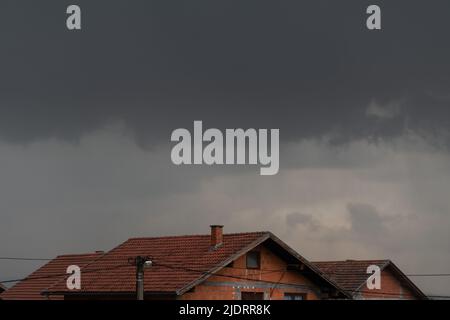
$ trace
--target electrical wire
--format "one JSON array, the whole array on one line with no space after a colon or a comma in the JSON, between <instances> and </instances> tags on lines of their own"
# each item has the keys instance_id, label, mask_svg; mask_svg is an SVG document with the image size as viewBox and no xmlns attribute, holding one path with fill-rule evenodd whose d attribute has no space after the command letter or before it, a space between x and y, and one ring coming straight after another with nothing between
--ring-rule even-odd
<instances>
[{"instance_id":1,"label":"electrical wire","mask_svg":"<svg viewBox=\"0 0 450 320\"><path fill-rule=\"evenodd\" d=\"M26 258L8 257L0 257L0 260L4 260L19 261L50 261L54 259L40 258Z\"/></svg>"},{"instance_id":2,"label":"electrical wire","mask_svg":"<svg viewBox=\"0 0 450 320\"><path fill-rule=\"evenodd\" d=\"M34 261L38 262L43 261L51 261L55 259L45 258L37 258L15 257L0 257L0 260L23 261L29 261L34 262ZM405 274L406 276L411 277L450 277L450 273L416 273L412 274ZM353 272L333 272L333 275L350 275L352 276L356 274ZM121 260L121 257L116 257L115 257L110 258L106 257L100 257L100 259L117 260ZM247 270L247 268L232 267L234 269ZM268 270L266 271L272 272L283 271L278 269L274 270ZM327 273L323 274L327 275ZM363 273L360 274L363 275Z\"/></svg>"},{"instance_id":3,"label":"electrical wire","mask_svg":"<svg viewBox=\"0 0 450 320\"><path fill-rule=\"evenodd\" d=\"M71 274L65 273L61 273L59 274L53 274L45 276L32 277L32 276L20 279L19 279L0 281L1 284L5 284L12 283L27 281L36 280L47 279L58 278L67 277L71 276ZM105 271L111 271L116 269L125 267L129 267L128 263L127 265L120 265L108 268L102 268L83 271L83 274L95 273Z\"/></svg>"},{"instance_id":4,"label":"electrical wire","mask_svg":"<svg viewBox=\"0 0 450 320\"><path fill-rule=\"evenodd\" d=\"M213 275L217 277L231 278L234 279L260 283L271 284L275 286L285 285L290 286L294 285L291 283L276 282L265 280L255 279L251 279L243 277L232 275L225 275L214 273L208 271L204 271L198 270L182 267L170 266L155 262L154 263L155 266L162 266L167 268L172 269L184 270L189 272L198 273L205 275ZM385 293L366 291L344 291L351 294L364 293L374 296L382 296L384 295L393 297L397 297L400 295L397 293ZM425 295L429 298L444 299L450 299L450 296L440 295Z\"/></svg>"},{"instance_id":5,"label":"electrical wire","mask_svg":"<svg viewBox=\"0 0 450 320\"><path fill-rule=\"evenodd\" d=\"M285 283L281 282L287 269L268 270L254 274L254 276L278 273L282 273L281 280L277 282L259 279L252 279L250 275L247 273L243 275L235 275L219 274L204 270L200 270L179 266L166 264L161 262L155 260L153 265L174 270L183 270L187 272L200 274L206 276L214 276L261 283L271 284L274 286L272 290L281 285L294 285L291 283ZM41 279L45 279L66 277L71 276L66 273L56 274L37 277L25 277L27 278L0 281L0 283L4 284ZM365 291L346 291L347 293L354 294L364 294L378 297L383 296L393 296L398 297L399 293ZM50 261L54 259L35 258L0 257L0 260L34 261ZM109 268L102 268L82 271L84 273L93 273L118 269L118 268L129 267L129 263L124 265L120 265ZM410 277L450 277L450 274L444 273L438 273L434 274L406 274ZM426 295L430 298L443 299L450 299L450 296L442 295ZM97 259L82 268L84 269L98 261L106 257L103 255ZM354 275L354 273L346 272L337 272L332 275ZM123 260L124 257L116 257L118 256L107 259L110 260ZM233 267L233 269L237 269L248 270L245 268L237 268Z\"/></svg>"}]
</instances>

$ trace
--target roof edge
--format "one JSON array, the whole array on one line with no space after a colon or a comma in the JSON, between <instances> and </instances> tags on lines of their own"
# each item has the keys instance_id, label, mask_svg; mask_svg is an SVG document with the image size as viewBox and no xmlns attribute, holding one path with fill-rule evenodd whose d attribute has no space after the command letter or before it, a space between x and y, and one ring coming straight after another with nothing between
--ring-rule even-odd
<instances>
[{"instance_id":1,"label":"roof edge","mask_svg":"<svg viewBox=\"0 0 450 320\"><path fill-rule=\"evenodd\" d=\"M257 246L261 244L267 240L271 237L271 232L260 232L264 234L259 238L254 241L250 244L237 252L219 264L209 270L203 275L198 278L181 289L177 290L177 294L178 296L182 295L196 286L209 278L235 260L239 257L247 253Z\"/></svg>"},{"instance_id":2,"label":"roof edge","mask_svg":"<svg viewBox=\"0 0 450 320\"><path fill-rule=\"evenodd\" d=\"M389 262L385 268L390 267L406 282L406 285L422 299L425 300L429 300L429 298L420 288L415 285L413 281L411 281L407 275L402 272L400 268L398 268L390 259Z\"/></svg>"},{"instance_id":3,"label":"roof edge","mask_svg":"<svg viewBox=\"0 0 450 320\"><path fill-rule=\"evenodd\" d=\"M331 279L323 272L311 262L302 256L295 250L290 247L290 246L273 234L273 233L269 232L270 238L274 241L289 253L310 269L326 282L336 289L337 291L341 293L348 298L353 298L353 296L347 293L338 283Z\"/></svg>"}]
</instances>

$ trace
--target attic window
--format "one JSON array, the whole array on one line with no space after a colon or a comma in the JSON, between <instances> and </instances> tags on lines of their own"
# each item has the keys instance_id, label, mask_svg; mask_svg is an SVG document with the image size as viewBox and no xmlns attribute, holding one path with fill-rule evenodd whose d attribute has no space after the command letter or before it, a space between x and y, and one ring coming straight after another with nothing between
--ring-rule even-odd
<instances>
[{"instance_id":1,"label":"attic window","mask_svg":"<svg viewBox=\"0 0 450 320\"><path fill-rule=\"evenodd\" d=\"M246 257L246 261L247 269L261 269L261 256L260 252L256 251L251 251L253 252L249 252Z\"/></svg>"}]
</instances>

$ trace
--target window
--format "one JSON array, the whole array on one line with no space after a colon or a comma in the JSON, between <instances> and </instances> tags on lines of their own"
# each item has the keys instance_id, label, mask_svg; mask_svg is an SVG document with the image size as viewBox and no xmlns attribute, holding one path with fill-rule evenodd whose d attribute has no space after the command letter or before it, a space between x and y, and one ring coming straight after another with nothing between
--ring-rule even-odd
<instances>
[{"instance_id":1,"label":"window","mask_svg":"<svg viewBox=\"0 0 450 320\"><path fill-rule=\"evenodd\" d=\"M264 293L250 292L242 292L241 295L241 300L246 301L257 301L264 300Z\"/></svg>"},{"instance_id":2,"label":"window","mask_svg":"<svg viewBox=\"0 0 450 320\"><path fill-rule=\"evenodd\" d=\"M292 293L285 293L284 300L291 301L295 301L306 300L306 294Z\"/></svg>"},{"instance_id":3,"label":"window","mask_svg":"<svg viewBox=\"0 0 450 320\"><path fill-rule=\"evenodd\" d=\"M261 257L260 252L254 251L248 253L246 259L247 269L260 269L261 267Z\"/></svg>"}]
</instances>

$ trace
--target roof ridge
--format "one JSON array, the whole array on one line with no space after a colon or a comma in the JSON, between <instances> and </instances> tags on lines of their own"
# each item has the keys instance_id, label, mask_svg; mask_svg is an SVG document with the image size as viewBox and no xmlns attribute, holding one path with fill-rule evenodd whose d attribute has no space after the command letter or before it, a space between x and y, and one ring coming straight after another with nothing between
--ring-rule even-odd
<instances>
[{"instance_id":1,"label":"roof ridge","mask_svg":"<svg viewBox=\"0 0 450 320\"><path fill-rule=\"evenodd\" d=\"M194 237L210 237L210 234L186 234L184 235L176 235L162 236L136 237L129 238L128 240L133 240L152 239L165 239L170 238L177 239L175 238ZM267 231L256 231L254 232L246 232L228 233L224 233L223 236L229 236L244 235L259 234L263 235L264 234L268 234L271 232Z\"/></svg>"}]
</instances>

